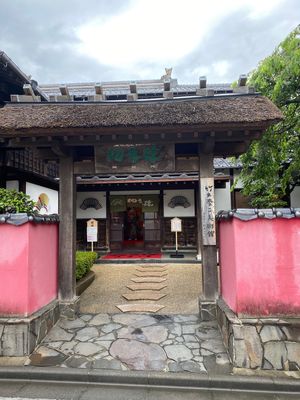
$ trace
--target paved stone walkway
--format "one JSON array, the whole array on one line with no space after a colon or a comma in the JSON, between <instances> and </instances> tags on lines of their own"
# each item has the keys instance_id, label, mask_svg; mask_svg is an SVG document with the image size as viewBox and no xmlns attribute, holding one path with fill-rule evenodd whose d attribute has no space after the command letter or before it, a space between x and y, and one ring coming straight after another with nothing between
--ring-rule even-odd
<instances>
[{"instance_id":1,"label":"paved stone walkway","mask_svg":"<svg viewBox=\"0 0 300 400\"><path fill-rule=\"evenodd\" d=\"M55 366L75 368L86 368L124 370L154 370L159 371L203 373L212 370L226 373L230 372L230 365L216 322L200 322L197 315L117 314L82 314L75 320L61 319L27 361L25 365L38 366Z\"/></svg>"}]
</instances>

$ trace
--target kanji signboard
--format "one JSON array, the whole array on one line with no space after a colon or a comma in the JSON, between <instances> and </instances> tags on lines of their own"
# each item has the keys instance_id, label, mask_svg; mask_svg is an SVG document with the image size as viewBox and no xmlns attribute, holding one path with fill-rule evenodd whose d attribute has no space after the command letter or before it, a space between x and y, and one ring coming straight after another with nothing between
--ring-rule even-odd
<instances>
[{"instance_id":1,"label":"kanji signboard","mask_svg":"<svg viewBox=\"0 0 300 400\"><path fill-rule=\"evenodd\" d=\"M96 173L135 172L168 171L174 170L175 164L174 145L146 144L138 144L134 145L95 146L95 167Z\"/></svg>"},{"instance_id":2,"label":"kanji signboard","mask_svg":"<svg viewBox=\"0 0 300 400\"><path fill-rule=\"evenodd\" d=\"M216 237L215 216L214 193L214 178L201 178L201 200L202 218L203 240L203 245L216 245Z\"/></svg>"},{"instance_id":3,"label":"kanji signboard","mask_svg":"<svg viewBox=\"0 0 300 400\"><path fill-rule=\"evenodd\" d=\"M181 232L182 230L182 220L176 217L171 219L171 232Z\"/></svg>"}]
</instances>

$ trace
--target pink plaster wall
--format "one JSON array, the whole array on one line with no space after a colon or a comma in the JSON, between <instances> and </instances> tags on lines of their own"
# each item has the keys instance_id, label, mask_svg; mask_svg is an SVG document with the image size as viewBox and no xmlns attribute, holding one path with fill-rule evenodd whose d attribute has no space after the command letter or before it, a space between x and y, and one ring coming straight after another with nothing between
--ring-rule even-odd
<instances>
[{"instance_id":1,"label":"pink plaster wall","mask_svg":"<svg viewBox=\"0 0 300 400\"><path fill-rule=\"evenodd\" d=\"M0 225L0 316L13 315L20 315L27 316L38 310L53 300L57 297L57 275L58 253L58 228L57 224L41 224L27 223L18 227L7 224Z\"/></svg>"},{"instance_id":2,"label":"pink plaster wall","mask_svg":"<svg viewBox=\"0 0 300 400\"><path fill-rule=\"evenodd\" d=\"M233 311L240 315L300 315L300 219L281 219L277 218L272 220L260 219L249 221L242 221L235 218L228 221L221 221L219 225L220 239L220 260L221 282L221 293L223 298Z\"/></svg>"}]
</instances>

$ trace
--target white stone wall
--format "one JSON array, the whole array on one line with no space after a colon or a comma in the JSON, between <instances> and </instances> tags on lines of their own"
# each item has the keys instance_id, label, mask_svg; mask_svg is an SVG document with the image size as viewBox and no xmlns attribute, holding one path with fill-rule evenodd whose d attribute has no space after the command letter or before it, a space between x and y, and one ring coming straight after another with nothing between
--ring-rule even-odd
<instances>
[{"instance_id":1,"label":"white stone wall","mask_svg":"<svg viewBox=\"0 0 300 400\"><path fill-rule=\"evenodd\" d=\"M76 215L77 219L92 219L90 218L99 219L106 218L106 192L77 192L77 202ZM101 208L97 210L97 209L93 208L81 209L80 207L82 204L84 200L88 199L91 198L98 200L100 204Z\"/></svg>"},{"instance_id":2,"label":"white stone wall","mask_svg":"<svg viewBox=\"0 0 300 400\"><path fill-rule=\"evenodd\" d=\"M216 213L221 210L225 210L226 211L231 209L232 207L231 202L230 181L226 182L226 186L224 189L220 188L215 189L215 211Z\"/></svg>"},{"instance_id":3,"label":"white stone wall","mask_svg":"<svg viewBox=\"0 0 300 400\"><path fill-rule=\"evenodd\" d=\"M33 201L38 202L39 198L42 194L46 194L48 200L47 209L48 210L42 209L40 211L41 213L50 214L57 214L58 212L58 191L42 186L38 185L28 182L26 182L26 193L30 196Z\"/></svg>"},{"instance_id":4,"label":"white stone wall","mask_svg":"<svg viewBox=\"0 0 300 400\"><path fill-rule=\"evenodd\" d=\"M290 196L291 206L292 207L296 208L300 208L300 186L296 186Z\"/></svg>"}]
</instances>

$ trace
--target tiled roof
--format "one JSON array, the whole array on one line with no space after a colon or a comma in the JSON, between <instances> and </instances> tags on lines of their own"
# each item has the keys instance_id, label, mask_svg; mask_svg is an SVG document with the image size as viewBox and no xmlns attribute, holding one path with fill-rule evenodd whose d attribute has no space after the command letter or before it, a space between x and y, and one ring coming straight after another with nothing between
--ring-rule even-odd
<instances>
[{"instance_id":1,"label":"tiled roof","mask_svg":"<svg viewBox=\"0 0 300 400\"><path fill-rule=\"evenodd\" d=\"M122 83L124 82L107 83L103 82L102 86L104 94L108 97L113 96L125 96L130 93L130 87L129 89L130 82ZM95 94L95 87L96 83L71 83L69 84L63 84L67 86L71 96L82 97L91 96ZM138 83L137 81L137 92L140 96L155 95L162 97L163 91L163 81L158 81L152 84ZM196 94L196 90L199 88L199 84L178 84L175 81L175 84L171 86L171 90L175 95L186 94ZM50 84L48 85L39 85L40 89L48 96L54 95L59 96L60 94L60 87L62 84ZM217 92L232 92L231 83L221 83L219 84L207 84L207 89L213 89Z\"/></svg>"}]
</instances>

